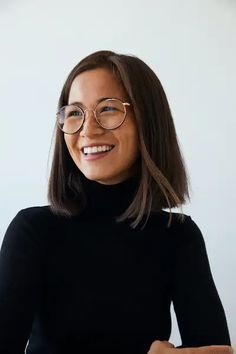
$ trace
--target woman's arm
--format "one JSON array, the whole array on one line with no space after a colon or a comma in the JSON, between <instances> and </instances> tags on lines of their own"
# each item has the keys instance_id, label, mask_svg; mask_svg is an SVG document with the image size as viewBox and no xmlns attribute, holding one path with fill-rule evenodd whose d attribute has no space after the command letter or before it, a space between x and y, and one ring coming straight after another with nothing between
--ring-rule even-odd
<instances>
[{"instance_id":1,"label":"woman's arm","mask_svg":"<svg viewBox=\"0 0 236 354\"><path fill-rule=\"evenodd\" d=\"M230 345L230 341L225 314L212 277L205 245L202 233L191 217L187 217L185 221L182 225L181 241L177 250L172 290L172 296L174 308L176 315L183 347L197 347L211 345Z\"/></svg>"},{"instance_id":2,"label":"woman's arm","mask_svg":"<svg viewBox=\"0 0 236 354\"><path fill-rule=\"evenodd\" d=\"M32 325L34 314L37 304L39 292L39 286L41 278L39 268L39 247L35 236L28 222L26 222L24 215L24 211L20 211L10 224L7 230L1 247L0 256L0 354L6 353L11 354L23 354L28 340Z\"/></svg>"}]
</instances>

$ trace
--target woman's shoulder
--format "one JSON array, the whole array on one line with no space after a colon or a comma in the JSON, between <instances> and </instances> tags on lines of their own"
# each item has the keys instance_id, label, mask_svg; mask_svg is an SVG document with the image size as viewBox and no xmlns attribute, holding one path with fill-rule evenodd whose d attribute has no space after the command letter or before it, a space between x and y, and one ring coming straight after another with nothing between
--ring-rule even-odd
<instances>
[{"instance_id":1,"label":"woman's shoulder","mask_svg":"<svg viewBox=\"0 0 236 354\"><path fill-rule=\"evenodd\" d=\"M172 211L172 218L171 225L167 230L169 236L175 243L182 244L204 243L203 235L198 223L199 222L196 222L195 218L190 215L179 213L173 213ZM170 216L170 212L169 212L162 210L162 217L166 223L167 222L168 222Z\"/></svg>"},{"instance_id":2,"label":"woman's shoulder","mask_svg":"<svg viewBox=\"0 0 236 354\"><path fill-rule=\"evenodd\" d=\"M184 242L191 242L195 239L202 240L203 236L201 231L197 223L194 218L190 215L184 213L180 213L171 211L171 213L165 210L161 210L158 212L152 214L150 219L148 223L149 229L153 232L154 230L157 234L161 234L165 238L171 241L179 243Z\"/></svg>"},{"instance_id":3,"label":"woman's shoulder","mask_svg":"<svg viewBox=\"0 0 236 354\"><path fill-rule=\"evenodd\" d=\"M165 226L169 225L168 229L172 230L176 230L187 226L188 224L192 222L192 220L191 216L183 213L168 211L162 209L156 212L152 212L151 215L150 219L151 223L155 224L159 224Z\"/></svg>"},{"instance_id":4,"label":"woman's shoulder","mask_svg":"<svg viewBox=\"0 0 236 354\"><path fill-rule=\"evenodd\" d=\"M13 220L17 220L22 221L26 223L40 224L43 223L49 223L60 220L62 217L59 216L53 213L49 205L44 205L46 206L36 206L24 208L18 211L16 215Z\"/></svg>"},{"instance_id":5,"label":"woman's shoulder","mask_svg":"<svg viewBox=\"0 0 236 354\"><path fill-rule=\"evenodd\" d=\"M50 206L35 206L33 207L29 207L19 210L13 218L8 226L3 239L2 248L10 246L14 248L21 247L22 244L31 245L38 245L45 241L49 242L53 241L53 235L59 235L62 228L61 225L62 225L61 220L64 218L54 214L51 210Z\"/></svg>"},{"instance_id":6,"label":"woman's shoulder","mask_svg":"<svg viewBox=\"0 0 236 354\"><path fill-rule=\"evenodd\" d=\"M51 217L55 216L51 210L50 206L49 205L46 205L42 206L33 206L24 208L19 210L16 216L33 219L35 218L46 217L53 218Z\"/></svg>"},{"instance_id":7,"label":"woman's shoulder","mask_svg":"<svg viewBox=\"0 0 236 354\"><path fill-rule=\"evenodd\" d=\"M64 218L57 215L52 212L50 206L47 205L43 206L37 206L24 208L18 211L11 221L8 227L7 232L15 233L19 234L21 231L28 234L33 233L34 235L38 234L42 232L47 232L60 225L60 221Z\"/></svg>"}]
</instances>

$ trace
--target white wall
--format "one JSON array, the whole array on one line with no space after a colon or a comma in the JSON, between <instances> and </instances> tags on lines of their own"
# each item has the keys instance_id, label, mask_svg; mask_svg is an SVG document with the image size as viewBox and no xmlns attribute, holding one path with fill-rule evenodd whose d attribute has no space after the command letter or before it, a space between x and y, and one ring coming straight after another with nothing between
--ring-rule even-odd
<instances>
[{"instance_id":1,"label":"white wall","mask_svg":"<svg viewBox=\"0 0 236 354\"><path fill-rule=\"evenodd\" d=\"M180 143L184 154L191 179L192 202L184 207L184 212L192 217L201 229L205 239L212 270L226 312L232 340L236 344L235 269L236 271L235 208L236 203L235 190L236 171L234 153L236 149L235 137L236 127L235 71L236 55L236 2L231 0L122 0L115 2L107 0L93 1L69 0L65 2L57 0L0 0L0 103L0 235L2 239L7 226L18 210L28 206L47 204L46 195L48 171L47 163L58 96L67 74L80 59L91 52L101 49L109 49L124 53L135 54L148 63L157 73L163 84L170 102ZM175 323L171 340L177 345L180 341Z\"/></svg>"}]
</instances>

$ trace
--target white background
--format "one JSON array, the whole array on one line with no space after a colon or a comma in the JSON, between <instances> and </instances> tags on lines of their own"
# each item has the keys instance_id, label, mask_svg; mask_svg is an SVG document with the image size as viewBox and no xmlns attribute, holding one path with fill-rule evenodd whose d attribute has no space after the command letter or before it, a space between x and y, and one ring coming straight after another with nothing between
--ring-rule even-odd
<instances>
[{"instance_id":1,"label":"white background","mask_svg":"<svg viewBox=\"0 0 236 354\"><path fill-rule=\"evenodd\" d=\"M212 271L226 313L232 341L236 344L236 303L235 299L236 243L235 209L236 201L235 190L236 170L235 166L236 104L235 93L236 71L236 0L132 0L110 1L106 0L92 1L70 0L66 1L54 0L0 0L0 179L0 241L9 223L18 211L24 207L47 204L47 181L50 165L48 159L55 114L59 94L67 75L74 65L86 55L96 50L109 49L123 53L137 55L154 69L164 86L171 106L178 136L191 180L191 202L183 208L184 212L192 217L202 231L206 243ZM180 344L177 327L174 320L171 341L176 345Z\"/></svg>"}]
</instances>

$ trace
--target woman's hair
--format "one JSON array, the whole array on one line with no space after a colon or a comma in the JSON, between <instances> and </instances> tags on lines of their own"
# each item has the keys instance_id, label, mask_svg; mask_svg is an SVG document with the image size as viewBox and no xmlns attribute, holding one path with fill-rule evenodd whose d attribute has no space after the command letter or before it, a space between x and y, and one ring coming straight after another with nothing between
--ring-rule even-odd
<instances>
[{"instance_id":1,"label":"woman's hair","mask_svg":"<svg viewBox=\"0 0 236 354\"><path fill-rule=\"evenodd\" d=\"M77 75L85 71L98 68L107 68L113 73L115 77L122 84L132 106L138 130L140 148L139 169L139 179L137 192L132 202L122 215L118 216L117 221L121 222L129 218L135 218L131 225L134 229L142 220L145 215L147 221L150 213L169 207L170 211L169 226L172 218L171 208L180 206L186 202L186 197L190 200L188 188L188 180L183 158L180 149L169 105L163 88L157 76L148 65L135 56L119 54L111 51L98 51L82 59L72 70L66 80L61 92L58 104L58 109L67 104L70 90L73 81ZM64 140L64 133L56 126L56 136L48 190L48 198L51 210L56 214L64 215L69 217L80 213L86 207L86 197L83 185L83 178L82 173L71 158ZM184 220L183 212L177 216Z\"/></svg>"}]
</instances>

